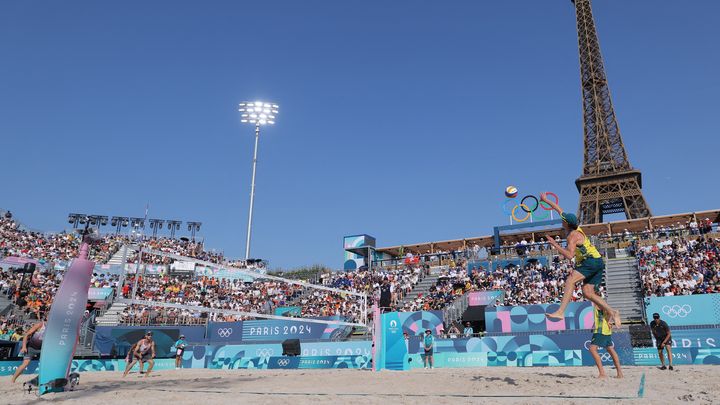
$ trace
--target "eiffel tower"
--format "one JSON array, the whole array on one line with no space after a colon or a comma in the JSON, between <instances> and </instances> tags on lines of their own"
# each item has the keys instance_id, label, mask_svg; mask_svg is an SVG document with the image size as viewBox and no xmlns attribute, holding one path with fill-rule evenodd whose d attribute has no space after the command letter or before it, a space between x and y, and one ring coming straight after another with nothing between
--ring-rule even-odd
<instances>
[{"instance_id":1,"label":"eiffel tower","mask_svg":"<svg viewBox=\"0 0 720 405\"><path fill-rule=\"evenodd\" d=\"M611 98L592 12L590 0L573 0L576 11L583 104L584 138L584 160L583 173L575 182L580 195L578 218L581 224L602 223L604 214L623 213L629 219L649 217L651 213L642 193L642 173L630 165L620 132Z\"/></svg>"}]
</instances>

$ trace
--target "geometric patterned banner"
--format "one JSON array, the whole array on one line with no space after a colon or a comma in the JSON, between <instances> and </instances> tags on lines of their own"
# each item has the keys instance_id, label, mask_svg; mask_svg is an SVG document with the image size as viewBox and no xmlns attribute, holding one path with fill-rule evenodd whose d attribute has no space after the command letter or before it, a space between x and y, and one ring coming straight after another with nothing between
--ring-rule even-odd
<instances>
[{"instance_id":1,"label":"geometric patterned banner","mask_svg":"<svg viewBox=\"0 0 720 405\"><path fill-rule=\"evenodd\" d=\"M592 304L588 301L570 302L565 312L565 320L552 320L544 314L554 312L559 308L559 304L544 304L516 306L485 307L485 316L486 330L491 333L560 331L565 330L583 330L592 329L594 321Z\"/></svg>"}]
</instances>

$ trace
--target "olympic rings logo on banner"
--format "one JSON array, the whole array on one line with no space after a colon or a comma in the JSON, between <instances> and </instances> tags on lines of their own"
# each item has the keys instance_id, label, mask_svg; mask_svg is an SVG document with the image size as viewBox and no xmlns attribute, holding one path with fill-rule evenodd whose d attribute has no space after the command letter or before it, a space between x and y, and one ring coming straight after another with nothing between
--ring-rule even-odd
<instances>
[{"instance_id":1,"label":"olympic rings logo on banner","mask_svg":"<svg viewBox=\"0 0 720 405\"><path fill-rule=\"evenodd\" d=\"M503 201L501 208L503 212L517 222L521 223L526 221L532 217L533 220L543 220L548 218L553 208L548 204L543 201L540 201L535 195L526 195L521 199L519 204L516 203L512 209L509 210L508 203L512 202L516 202L516 198L508 198ZM557 206L559 203L559 198L554 192L546 192L545 195L554 197L554 202ZM526 214L521 218L517 216L519 208ZM543 216L536 214L539 208L542 208ZM532 208L527 204L533 204ZM534 204L528 200L534 201Z\"/></svg>"},{"instance_id":2,"label":"olympic rings logo on banner","mask_svg":"<svg viewBox=\"0 0 720 405\"><path fill-rule=\"evenodd\" d=\"M283 367L289 366L290 360L286 358L282 358L277 361L278 366Z\"/></svg>"},{"instance_id":3,"label":"olympic rings logo on banner","mask_svg":"<svg viewBox=\"0 0 720 405\"><path fill-rule=\"evenodd\" d=\"M219 328L217 331L218 335L221 337L226 338L233 334L233 329L231 328Z\"/></svg>"},{"instance_id":4,"label":"olympic rings logo on banner","mask_svg":"<svg viewBox=\"0 0 720 405\"><path fill-rule=\"evenodd\" d=\"M612 360L612 358L610 354L606 352L602 352L604 353L599 353L602 362L608 362Z\"/></svg>"},{"instance_id":5,"label":"olympic rings logo on banner","mask_svg":"<svg viewBox=\"0 0 720 405\"><path fill-rule=\"evenodd\" d=\"M262 348L256 350L256 355L264 358L272 356L274 354L274 350L271 348Z\"/></svg>"},{"instance_id":6,"label":"olympic rings logo on banner","mask_svg":"<svg viewBox=\"0 0 720 405\"><path fill-rule=\"evenodd\" d=\"M671 318L674 318L678 317L683 318L690 314L692 310L691 306L687 304L681 305L683 306L678 305L674 305L670 306L666 305L662 307L662 312Z\"/></svg>"}]
</instances>

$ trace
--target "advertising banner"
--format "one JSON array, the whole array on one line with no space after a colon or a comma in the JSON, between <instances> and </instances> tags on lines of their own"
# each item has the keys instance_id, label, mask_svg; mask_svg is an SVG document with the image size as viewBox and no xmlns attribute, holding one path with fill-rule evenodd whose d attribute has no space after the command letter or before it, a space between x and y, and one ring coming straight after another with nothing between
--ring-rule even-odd
<instances>
[{"instance_id":1,"label":"advertising banner","mask_svg":"<svg viewBox=\"0 0 720 405\"><path fill-rule=\"evenodd\" d=\"M443 315L442 311L418 311L414 312L393 312L383 314L381 320L381 346L383 353L380 367L392 370L403 370L408 368L409 352L412 350L410 346L415 346L419 349L420 345L419 340L426 330L431 330L433 335L437 336L443 332ZM405 341L403 333L407 333L411 339Z\"/></svg>"},{"instance_id":2,"label":"advertising banner","mask_svg":"<svg viewBox=\"0 0 720 405\"><path fill-rule=\"evenodd\" d=\"M88 301L104 301L108 299L113 292L113 288L109 287L98 288L92 287L88 289Z\"/></svg>"},{"instance_id":3,"label":"advertising banner","mask_svg":"<svg viewBox=\"0 0 720 405\"><path fill-rule=\"evenodd\" d=\"M713 325L720 324L720 294L700 294L698 295L690 295L659 297L649 297L645 299L646 311L649 319L653 313L658 313L662 319L671 326L696 325Z\"/></svg>"},{"instance_id":4,"label":"advertising banner","mask_svg":"<svg viewBox=\"0 0 720 405\"><path fill-rule=\"evenodd\" d=\"M256 277L249 275L230 270L203 266L197 266L195 269L195 276L201 276L212 277L217 279L236 280L241 280L244 282L249 283L253 281Z\"/></svg>"},{"instance_id":5,"label":"advertising banner","mask_svg":"<svg viewBox=\"0 0 720 405\"><path fill-rule=\"evenodd\" d=\"M70 269L66 273L57 291L54 296L48 317L40 357L38 376L39 386L38 390L40 394L58 391L62 388L50 387L46 384L52 381L66 378L74 355L87 298L90 281L95 263L89 260L78 258L73 260ZM83 249L88 249L86 244Z\"/></svg>"},{"instance_id":6,"label":"advertising banner","mask_svg":"<svg viewBox=\"0 0 720 405\"><path fill-rule=\"evenodd\" d=\"M75 372L106 371L123 371L128 364L122 359L72 359L70 371ZM22 362L21 360L0 361L0 376L8 376L13 375L17 368ZM175 359L155 359L153 370L170 370L175 368ZM32 360L22 375L29 375L37 373L38 364L38 360ZM138 370L136 365L133 370Z\"/></svg>"},{"instance_id":7,"label":"advertising banner","mask_svg":"<svg viewBox=\"0 0 720 405\"><path fill-rule=\"evenodd\" d=\"M184 360L185 367L204 368L237 368L242 359L265 358L283 355L282 343L263 343L261 344L219 345L194 345L186 348ZM370 358L372 347L371 341L348 341L344 342L317 342L301 343L301 356L365 356Z\"/></svg>"},{"instance_id":8,"label":"advertising banner","mask_svg":"<svg viewBox=\"0 0 720 405\"><path fill-rule=\"evenodd\" d=\"M504 296L504 291L500 290L490 290L488 291L476 291L468 293L469 306L480 306L493 305L498 299L502 304Z\"/></svg>"},{"instance_id":9,"label":"advertising banner","mask_svg":"<svg viewBox=\"0 0 720 405\"><path fill-rule=\"evenodd\" d=\"M114 355L124 357L131 346L135 343L142 339L147 331L153 331L153 339L156 345L156 357L171 357L175 355L175 351L170 349L178 339L181 334L185 335L187 342L204 342L205 328L202 326L97 326L94 344L94 350L102 355Z\"/></svg>"},{"instance_id":10,"label":"advertising banner","mask_svg":"<svg viewBox=\"0 0 720 405\"><path fill-rule=\"evenodd\" d=\"M720 328L707 328L685 329L673 329L671 326L671 347L674 349L679 348L688 349L692 348L703 349L720 349ZM657 344L656 340L653 335L653 342L655 346Z\"/></svg>"},{"instance_id":11,"label":"advertising banner","mask_svg":"<svg viewBox=\"0 0 720 405\"><path fill-rule=\"evenodd\" d=\"M588 351L591 335L590 331L569 331L560 333L545 334L492 336L452 339L435 339L434 359L438 367L516 366L520 367L539 366L567 366L594 365L594 361ZM612 335L615 348L622 364L632 365L634 356L628 332L617 332ZM410 339L407 345L409 356L403 361L406 368L422 367L422 351L419 337ZM601 348L600 353L603 364L612 365L612 359L605 350Z\"/></svg>"},{"instance_id":12,"label":"advertising banner","mask_svg":"<svg viewBox=\"0 0 720 405\"><path fill-rule=\"evenodd\" d=\"M720 349L677 348L672 350L673 365L689 365L693 364L700 365L720 365ZM661 366L658 350L654 348L634 348L634 364L640 366ZM666 351L662 355L667 356Z\"/></svg>"},{"instance_id":13,"label":"advertising banner","mask_svg":"<svg viewBox=\"0 0 720 405\"><path fill-rule=\"evenodd\" d=\"M227 343L258 342L263 341L267 342L280 341L287 339L314 340L339 340L348 336L352 329L348 326L307 322L300 320L252 320L236 322L212 322L208 324L208 343ZM344 321L343 317L318 317L313 319L333 320Z\"/></svg>"},{"instance_id":14,"label":"advertising banner","mask_svg":"<svg viewBox=\"0 0 720 405\"><path fill-rule=\"evenodd\" d=\"M492 333L557 331L591 329L594 322L592 305L588 300L578 302L570 302L566 310L564 320L551 320L544 314L554 312L559 308L559 304L545 304L517 306L485 307L485 313L486 331Z\"/></svg>"},{"instance_id":15,"label":"advertising banner","mask_svg":"<svg viewBox=\"0 0 720 405\"><path fill-rule=\"evenodd\" d=\"M279 307L275 308L275 312L274 310L275 315L281 316L292 317L300 317L301 315L301 307L297 306L290 306L286 307Z\"/></svg>"}]
</instances>

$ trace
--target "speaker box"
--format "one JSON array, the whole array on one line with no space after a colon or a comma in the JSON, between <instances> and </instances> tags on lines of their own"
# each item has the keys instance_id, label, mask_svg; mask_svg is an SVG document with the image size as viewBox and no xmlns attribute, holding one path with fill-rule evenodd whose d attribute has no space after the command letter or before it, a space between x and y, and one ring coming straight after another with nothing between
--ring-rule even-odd
<instances>
[{"instance_id":1,"label":"speaker box","mask_svg":"<svg viewBox=\"0 0 720 405\"><path fill-rule=\"evenodd\" d=\"M299 356L301 353L300 339L286 339L282 344L283 351L282 356Z\"/></svg>"},{"instance_id":2,"label":"speaker box","mask_svg":"<svg viewBox=\"0 0 720 405\"><path fill-rule=\"evenodd\" d=\"M630 325L629 330L631 342L632 347L653 347L653 343L651 333L651 329L649 325Z\"/></svg>"}]
</instances>

